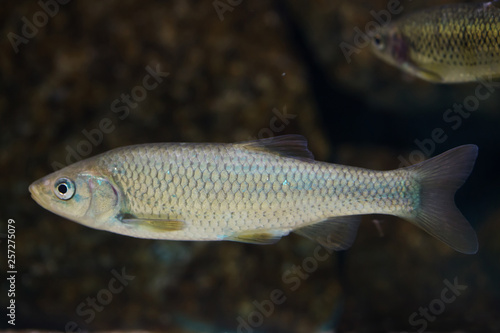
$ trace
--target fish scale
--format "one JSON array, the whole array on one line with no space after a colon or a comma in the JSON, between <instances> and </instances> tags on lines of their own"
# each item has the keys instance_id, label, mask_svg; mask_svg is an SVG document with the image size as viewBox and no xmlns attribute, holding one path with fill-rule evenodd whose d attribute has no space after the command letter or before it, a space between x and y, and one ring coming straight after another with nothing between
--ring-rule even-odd
<instances>
[{"instance_id":1,"label":"fish scale","mask_svg":"<svg viewBox=\"0 0 500 333\"><path fill-rule=\"evenodd\" d=\"M119 150L104 154L99 160L99 165L104 168L110 165L119 165L124 159L132 162L123 163L123 169L117 168L112 174L113 179L123 192L128 212L133 215L154 218L180 218L186 221L188 226L185 230L171 232L184 239L223 237L235 229L250 228L280 229L287 231L334 216L374 213L402 213L412 210L414 197L418 195L418 185L407 182L407 191L398 195L396 184L408 176L401 172L384 172L344 167L325 163L288 158L270 153L264 154L232 145L207 145L161 144L157 146L138 146L123 152ZM214 212L209 219L198 217L207 209ZM248 211L261 212L261 216L255 215L248 217ZM162 186L152 186L158 177ZM138 165L143 167L141 175L137 176ZM215 219L219 222L218 228L212 228ZM164 206L176 208L172 211L165 211ZM214 157L215 162L208 164L207 160ZM207 229L214 230L215 235L208 233ZM168 160L169 164L164 164L162 158ZM284 170L297 170L284 173Z\"/></svg>"},{"instance_id":2,"label":"fish scale","mask_svg":"<svg viewBox=\"0 0 500 333\"><path fill-rule=\"evenodd\" d=\"M412 24L401 24L401 31L404 36L417 36L416 41L411 44L411 50L415 57L416 61L428 61L430 57L435 61L448 65L461 66L475 66L482 63L483 59L481 56L487 57L491 56L480 51L493 51L495 57L499 55L499 40L490 34L497 34L496 29L500 29L500 18L493 15L488 15L488 9L478 11L477 5L462 5L458 6L445 7L440 11L429 11L407 19L412 20ZM415 25L422 26L423 34L419 32ZM481 16L472 15L471 10ZM499 63L498 59L493 58L494 63Z\"/></svg>"},{"instance_id":3,"label":"fish scale","mask_svg":"<svg viewBox=\"0 0 500 333\"><path fill-rule=\"evenodd\" d=\"M386 61L406 71L419 77L430 81L446 83L474 81L480 78L500 75L500 11L494 2L487 3L470 3L446 5L427 9L406 15L379 29L372 39L372 50L380 57Z\"/></svg>"},{"instance_id":4,"label":"fish scale","mask_svg":"<svg viewBox=\"0 0 500 333\"><path fill-rule=\"evenodd\" d=\"M374 213L395 215L404 218L461 252L472 253L477 252L477 239L474 231L455 206L453 200L454 193L463 183L471 171L477 154L477 147L472 145L459 147L416 165L391 171L379 171L314 161L307 147L307 141L301 136L288 135L274 138L233 144L156 143L119 148L76 163L34 182L30 187L33 198L42 206L60 215L91 227L140 238L183 240L227 240L251 243L270 244L292 231L316 241L328 248L339 250L349 247L355 239L361 215Z\"/></svg>"}]
</instances>

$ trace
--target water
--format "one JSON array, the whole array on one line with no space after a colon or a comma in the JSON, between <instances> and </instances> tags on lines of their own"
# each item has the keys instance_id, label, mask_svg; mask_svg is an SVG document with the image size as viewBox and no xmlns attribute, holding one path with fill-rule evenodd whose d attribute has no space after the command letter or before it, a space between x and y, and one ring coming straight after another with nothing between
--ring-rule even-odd
<instances>
[{"instance_id":1,"label":"water","mask_svg":"<svg viewBox=\"0 0 500 333\"><path fill-rule=\"evenodd\" d=\"M496 307L499 301L499 194L500 180L495 162L500 146L500 86L483 87L476 83L446 86L411 80L371 55L366 46L347 63L339 46L342 41L353 43L354 26L364 30L366 23L375 20L369 11L387 8L387 1L363 2L275 2L256 4L244 1L221 14L220 3L137 1L93 4L76 1L58 5L58 12L44 22L39 3L28 1L6 3L0 15L5 34L0 66L0 121L2 125L0 163L1 234L8 235L8 218L16 220L15 328L7 322L10 282L2 281L0 328L66 330L167 330L171 332L305 332L333 329L365 332L433 330L500 331ZM364 219L353 247L345 252L329 254L311 241L292 235L274 245L262 246L225 242L199 243L140 240L86 228L42 210L29 196L28 185L57 167L122 145L161 141L231 142L294 132L306 136L316 159L377 169L392 169L427 155L434 155L461 144L472 143L479 145L479 159L471 177L457 195L457 204L478 232L480 251L474 256L461 255L403 220L385 216L369 216ZM23 36L23 16L31 23L35 14L38 26L14 52L8 32ZM454 293L447 284L456 281L463 288ZM402 3L405 11L425 4ZM1 256L6 259L7 251L4 245ZM0 270L7 271L2 258Z\"/></svg>"}]
</instances>

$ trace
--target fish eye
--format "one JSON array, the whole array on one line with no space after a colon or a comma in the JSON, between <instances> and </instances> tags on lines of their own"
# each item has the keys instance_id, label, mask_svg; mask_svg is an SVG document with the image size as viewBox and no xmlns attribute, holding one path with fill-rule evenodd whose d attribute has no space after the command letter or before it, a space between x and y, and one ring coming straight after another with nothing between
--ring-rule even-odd
<instances>
[{"instance_id":1,"label":"fish eye","mask_svg":"<svg viewBox=\"0 0 500 333\"><path fill-rule=\"evenodd\" d=\"M56 196L60 199L64 200L68 200L72 198L75 192L75 187L74 182L70 179L63 177L64 178L60 178L55 182L54 187L54 192Z\"/></svg>"},{"instance_id":2,"label":"fish eye","mask_svg":"<svg viewBox=\"0 0 500 333\"><path fill-rule=\"evenodd\" d=\"M385 42L381 34L377 34L373 36L372 40L372 44L379 50L383 50L385 47Z\"/></svg>"}]
</instances>

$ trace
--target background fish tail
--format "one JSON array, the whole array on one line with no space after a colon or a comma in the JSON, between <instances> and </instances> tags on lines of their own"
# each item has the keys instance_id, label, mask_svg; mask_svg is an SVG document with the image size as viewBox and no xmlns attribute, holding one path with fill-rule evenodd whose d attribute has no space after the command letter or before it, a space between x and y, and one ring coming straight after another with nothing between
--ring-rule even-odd
<instances>
[{"instance_id":1,"label":"background fish tail","mask_svg":"<svg viewBox=\"0 0 500 333\"><path fill-rule=\"evenodd\" d=\"M411 172L415 172L420 184L420 204L412 217L404 217L427 232L460 252L468 254L476 253L478 248L477 236L474 230L455 205L454 200L454 195L457 189L461 187L471 172L477 156L478 147L474 145L465 145L450 150L440 155L408 168Z\"/></svg>"}]
</instances>

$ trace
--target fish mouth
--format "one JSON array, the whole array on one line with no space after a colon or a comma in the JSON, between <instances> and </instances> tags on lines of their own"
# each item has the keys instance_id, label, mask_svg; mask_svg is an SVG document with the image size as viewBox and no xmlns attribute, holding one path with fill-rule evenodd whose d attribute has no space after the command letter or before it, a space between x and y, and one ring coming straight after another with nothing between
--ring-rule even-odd
<instances>
[{"instance_id":1,"label":"fish mouth","mask_svg":"<svg viewBox=\"0 0 500 333\"><path fill-rule=\"evenodd\" d=\"M36 190L35 183L32 183L29 187L29 192L30 192L32 196L33 198L33 196L36 192Z\"/></svg>"},{"instance_id":2,"label":"fish mouth","mask_svg":"<svg viewBox=\"0 0 500 333\"><path fill-rule=\"evenodd\" d=\"M33 183L29 186L29 191L31 195L31 198L40 205L41 205L41 203L39 199L40 198L38 189L37 188L36 183L37 182Z\"/></svg>"},{"instance_id":3,"label":"fish mouth","mask_svg":"<svg viewBox=\"0 0 500 333\"><path fill-rule=\"evenodd\" d=\"M45 201L43 199L42 190L43 189L39 188L45 184L40 180L33 182L29 187L29 191L31 195L31 197L36 203L45 208L47 206Z\"/></svg>"}]
</instances>

